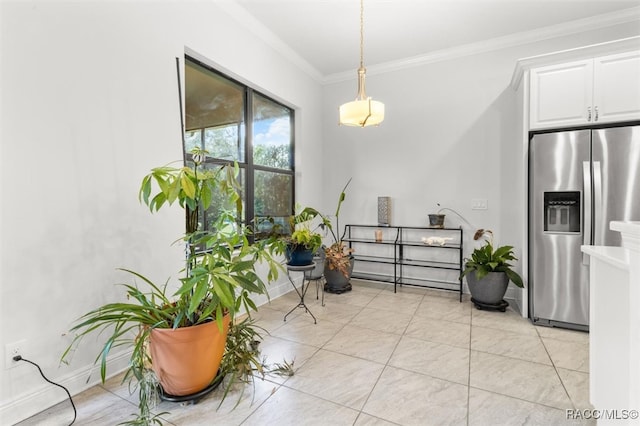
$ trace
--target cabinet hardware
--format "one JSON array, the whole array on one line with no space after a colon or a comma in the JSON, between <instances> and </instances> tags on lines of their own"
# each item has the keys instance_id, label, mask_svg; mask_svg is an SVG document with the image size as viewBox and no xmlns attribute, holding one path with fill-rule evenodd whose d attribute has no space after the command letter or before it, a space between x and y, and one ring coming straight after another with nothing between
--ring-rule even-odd
<instances>
[{"instance_id":1,"label":"cabinet hardware","mask_svg":"<svg viewBox=\"0 0 640 426\"><path fill-rule=\"evenodd\" d=\"M598 108L596 105L594 108L595 116L594 121L598 121L598 116L599 116L598 112Z\"/></svg>"},{"instance_id":2,"label":"cabinet hardware","mask_svg":"<svg viewBox=\"0 0 640 426\"><path fill-rule=\"evenodd\" d=\"M592 114L591 111L591 107L589 107L587 108L588 112L588 116L587 121L589 121L590 123Z\"/></svg>"}]
</instances>

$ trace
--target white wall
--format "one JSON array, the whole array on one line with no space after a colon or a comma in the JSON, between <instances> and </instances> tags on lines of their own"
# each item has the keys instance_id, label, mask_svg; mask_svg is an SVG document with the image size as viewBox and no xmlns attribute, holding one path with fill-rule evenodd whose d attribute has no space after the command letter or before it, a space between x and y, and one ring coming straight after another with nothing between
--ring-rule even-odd
<instances>
[{"instance_id":1,"label":"white wall","mask_svg":"<svg viewBox=\"0 0 640 426\"><path fill-rule=\"evenodd\" d=\"M382 74L368 74L367 79L367 94L375 100L384 101L386 107L385 120L378 128L354 128L337 126L337 106L356 97L356 80L331 84L324 89L324 131L325 203L332 206L338 192L349 177L353 177L341 215L341 223L377 224L377 196L391 196L392 225L428 226L427 214L438 211L437 203L456 210L477 228L487 228L494 231L496 243L515 245L518 258L522 256L526 228L524 223L525 181L517 95L509 86L516 61L521 58L638 35L640 31L638 21L618 26L489 52ZM446 226L463 226L466 239L465 256L475 247L472 237L474 230L452 213L446 212ZM471 200L477 198L488 199L488 210L471 210ZM508 296L514 297L518 294L512 287ZM520 263L516 269L522 271Z\"/></svg>"},{"instance_id":2,"label":"white wall","mask_svg":"<svg viewBox=\"0 0 640 426\"><path fill-rule=\"evenodd\" d=\"M321 86L260 40L211 2L44 2L0 3L2 67L1 143L2 215L0 224L1 258L0 350L8 343L26 338L25 357L39 363L50 379L69 386L74 394L82 389L99 344L88 339L75 355L70 366L59 366L59 358L71 338L63 335L77 317L96 306L123 297L123 290L113 285L128 278L114 268L129 267L159 282L178 275L182 257L179 247L169 247L184 227L180 208L152 215L137 200L138 183L150 168L182 158L175 58L184 58L185 48L257 88L296 108L297 194L301 203L318 204L322 194L316 190L323 173L316 159L321 156ZM64 392L45 383L34 368L25 363L7 371L0 365L0 424L10 424L65 398Z\"/></svg>"},{"instance_id":3,"label":"white wall","mask_svg":"<svg viewBox=\"0 0 640 426\"><path fill-rule=\"evenodd\" d=\"M361 129L337 127L337 106L355 97L356 80L321 87L212 2L137 3L36 1L21 3L0 2L0 24L2 72L0 168L2 207L0 225L0 351L10 342L26 338L26 356L40 364L51 379L70 386L73 393L81 389L99 344L86 342L69 367L58 365L59 356L70 340L63 335L74 319L87 310L123 295L113 284L125 279L115 268L126 267L140 271L161 282L178 271L181 255L178 248L167 246L181 231L184 222L179 210L150 215L136 200L139 179L152 167L181 157L175 66L175 57L182 58L186 49L238 78L296 108L297 201L331 212L347 178L353 177L340 223L375 223L377 195L392 196L393 224L427 224L426 215L437 209L436 203L458 210L476 226L493 229L499 242L523 248L523 177L519 172L523 152L517 141L515 94L507 87L517 58L639 34L637 23L502 50L385 74L368 76L368 93L387 105L387 118L380 128ZM25 364L10 370L0 369L0 419L8 425L65 397L43 382L35 370ZM470 211L471 198L488 198L489 211ZM460 223L450 214L451 225Z\"/></svg>"}]
</instances>

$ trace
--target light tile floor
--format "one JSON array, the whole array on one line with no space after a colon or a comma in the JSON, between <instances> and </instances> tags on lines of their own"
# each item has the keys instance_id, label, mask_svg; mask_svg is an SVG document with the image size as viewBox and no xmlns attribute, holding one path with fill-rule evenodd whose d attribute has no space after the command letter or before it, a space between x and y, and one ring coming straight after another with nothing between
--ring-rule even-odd
<instances>
[{"instance_id":1,"label":"light tile floor","mask_svg":"<svg viewBox=\"0 0 640 426\"><path fill-rule=\"evenodd\" d=\"M506 313L475 310L466 295L461 304L456 293L404 286L394 295L392 286L353 280L354 290L343 295L325 294L326 307L316 301L314 289L309 290L307 304L318 320L317 325L303 309L297 309L284 323L283 316L298 302L297 295L290 293L262 307L256 315L259 324L269 331L259 347L268 364L294 360L295 374L291 377L271 375L244 389L235 389L220 406L220 388L193 406L162 402L156 411L170 411L163 417L167 424L180 425L564 425L590 424L566 418L566 410L591 408L588 401L588 334L566 330L536 327L509 308ZM136 400L117 375L102 386L97 386L75 397L79 425L113 425L126 420L136 411ZM69 402L64 402L25 421L19 425L67 425L71 419Z\"/></svg>"}]
</instances>

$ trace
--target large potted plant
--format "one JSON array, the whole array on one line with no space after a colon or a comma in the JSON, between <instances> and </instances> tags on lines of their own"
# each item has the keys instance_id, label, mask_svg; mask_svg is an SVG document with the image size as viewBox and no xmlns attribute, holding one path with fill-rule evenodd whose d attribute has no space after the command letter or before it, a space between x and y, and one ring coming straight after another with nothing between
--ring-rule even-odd
<instances>
[{"instance_id":1,"label":"large potted plant","mask_svg":"<svg viewBox=\"0 0 640 426\"><path fill-rule=\"evenodd\" d=\"M206 391L226 373L235 373L234 354L225 350L229 328L236 326L234 319L236 314L257 309L250 295L266 293L266 285L256 271L256 263L265 263L268 267L267 281L276 279L281 266L274 258L272 248L266 241L249 244L247 236L249 229L239 222L242 207L237 184L238 167L226 166L211 170L203 170L199 167L204 159L205 151L193 150L193 167L178 167L166 166L153 169L142 181L139 198L154 212L166 205L178 205L186 211L186 231L183 238L188 248L183 276L176 285L178 291L169 291L169 285L157 285L138 272L125 270L145 285L142 289L136 284L124 284L128 301L111 303L99 307L82 316L71 330L76 336L61 358L66 361L82 338L96 331L103 333L106 340L96 359L99 364L103 383L106 377L107 357L113 348L126 345L131 347L130 363L125 378L137 380L140 397L138 418L132 423L141 424L159 423L158 417L151 414L149 393L159 380L159 391L170 398L196 394ZM204 211L210 207L213 197L222 194L222 203L235 206L235 213L221 213L210 230L200 229L198 217L199 206ZM202 331L205 335L184 336L195 331ZM193 373L197 373L193 381L187 380ZM223 356L232 357L223 363ZM163 354L164 346L170 351ZM254 359L254 364L259 367L259 362ZM247 322L240 327L247 329ZM221 364L225 371L219 371Z\"/></svg>"},{"instance_id":2,"label":"large potted plant","mask_svg":"<svg viewBox=\"0 0 640 426\"><path fill-rule=\"evenodd\" d=\"M497 309L505 312L508 303L503 299L510 280L518 287L523 288L523 281L519 274L512 269L513 265L509 262L518 259L514 256L513 247L508 245L494 248L493 243L493 233L489 230L479 229L474 236L474 241L484 237L486 238L484 245L474 250L471 255L465 262L465 268L461 276L466 277L473 304L479 309Z\"/></svg>"},{"instance_id":3,"label":"large potted plant","mask_svg":"<svg viewBox=\"0 0 640 426\"><path fill-rule=\"evenodd\" d=\"M346 190L352 179L349 179L339 196L335 214L336 225L334 230L331 219L326 216L322 216L323 221L322 226L329 230L332 240L331 244L325 248L325 263L324 274L326 283L325 290L331 293L343 293L352 289L350 280L354 264L353 250L346 245L343 240L344 235L339 237L339 217L341 206L346 197Z\"/></svg>"}]
</instances>

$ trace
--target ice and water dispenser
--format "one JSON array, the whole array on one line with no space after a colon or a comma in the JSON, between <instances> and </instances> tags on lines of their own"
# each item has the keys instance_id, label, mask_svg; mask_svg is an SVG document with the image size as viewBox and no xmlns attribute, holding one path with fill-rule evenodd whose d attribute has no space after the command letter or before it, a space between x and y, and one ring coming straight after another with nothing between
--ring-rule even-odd
<instances>
[{"instance_id":1,"label":"ice and water dispenser","mask_svg":"<svg viewBox=\"0 0 640 426\"><path fill-rule=\"evenodd\" d=\"M544 232L579 233L581 228L580 223L581 218L580 209L581 204L579 191L566 191L562 192L544 192Z\"/></svg>"}]
</instances>

